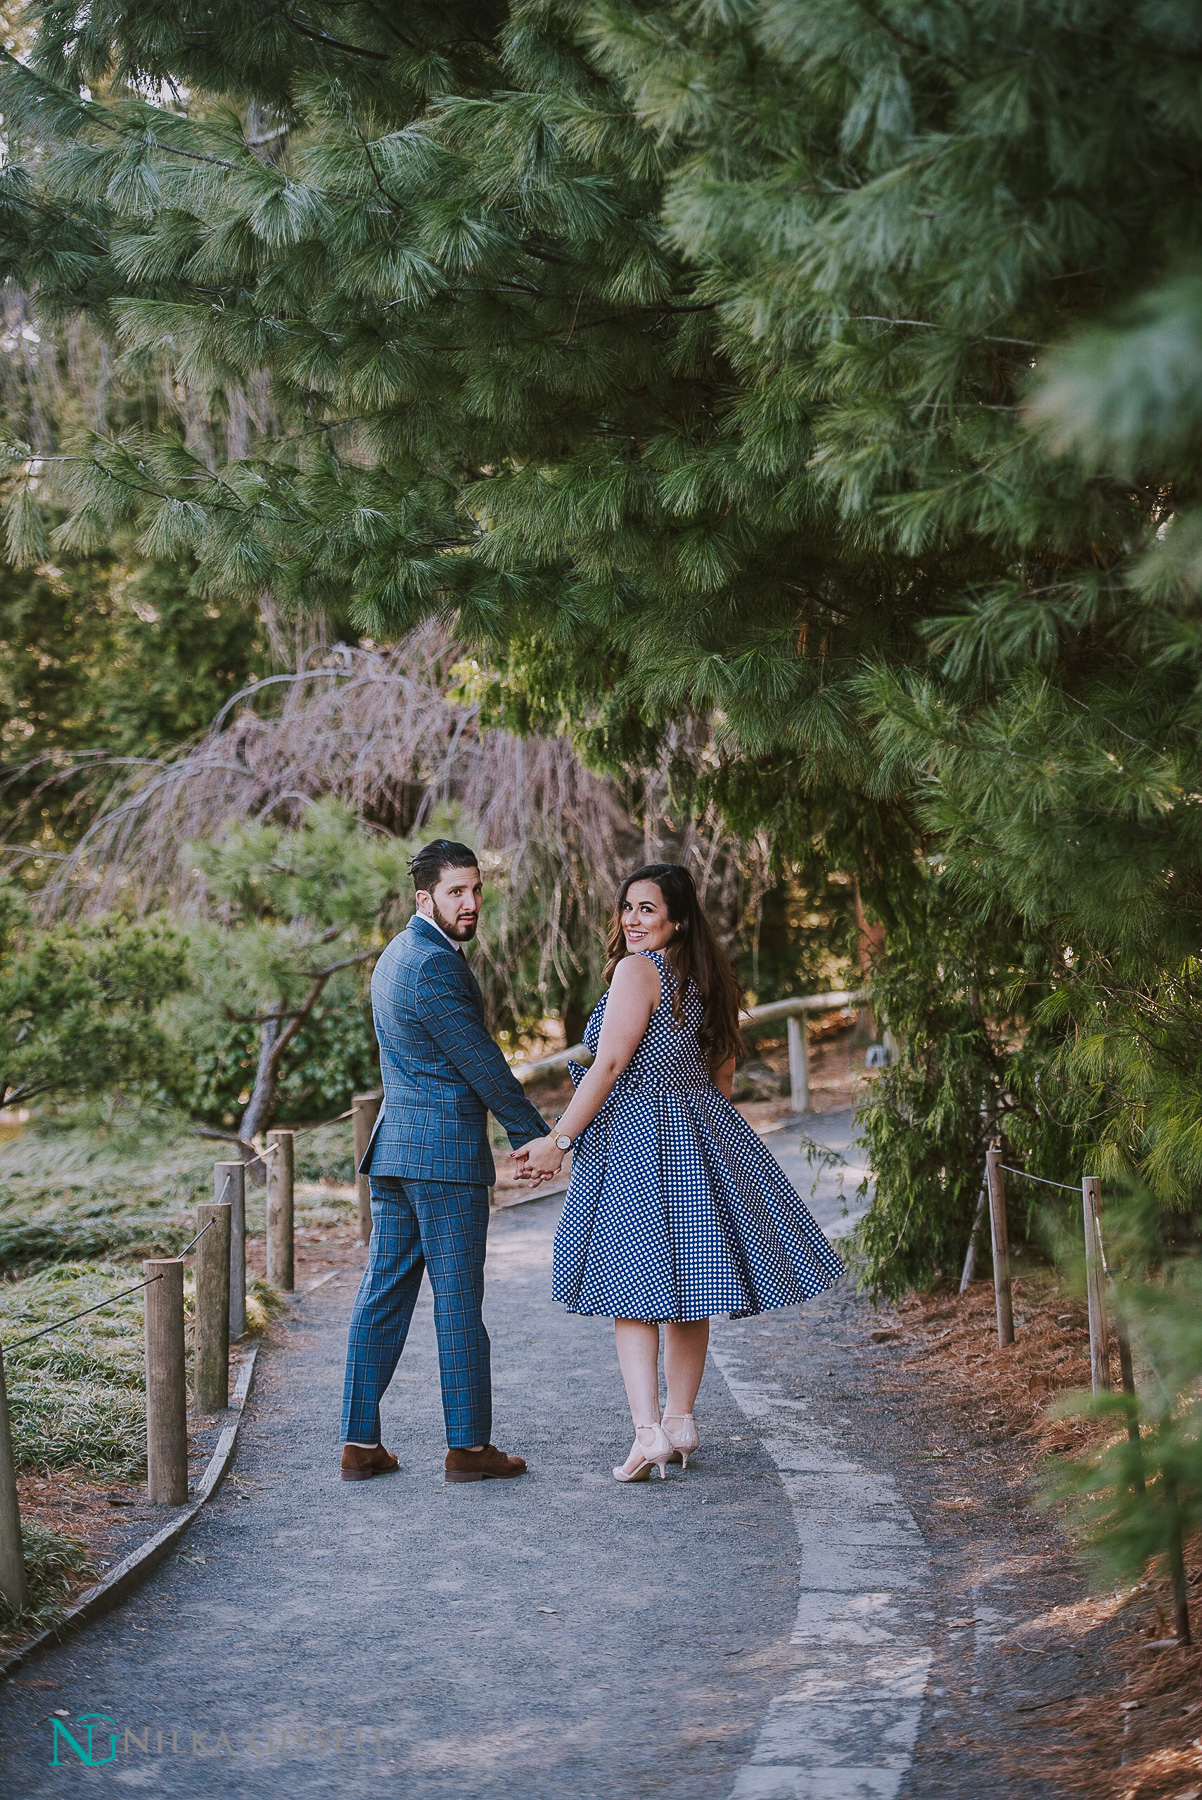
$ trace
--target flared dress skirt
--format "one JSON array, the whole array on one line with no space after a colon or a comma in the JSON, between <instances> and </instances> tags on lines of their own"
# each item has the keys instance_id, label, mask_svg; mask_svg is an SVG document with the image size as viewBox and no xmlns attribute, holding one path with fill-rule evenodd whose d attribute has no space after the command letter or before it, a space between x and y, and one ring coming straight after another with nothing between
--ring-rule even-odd
<instances>
[{"instance_id":1,"label":"flared dress skirt","mask_svg":"<svg viewBox=\"0 0 1202 1800\"><path fill-rule=\"evenodd\" d=\"M660 967L662 998L634 1057L575 1151L572 1175L555 1239L553 1295L575 1313L659 1321L689 1321L724 1313L748 1315L803 1301L834 1285L844 1267L774 1158L709 1078L698 1035L701 999L691 987L678 1020L672 1013L673 976L660 953L646 952ZM595 1052L605 999L590 1018L584 1041Z\"/></svg>"}]
</instances>

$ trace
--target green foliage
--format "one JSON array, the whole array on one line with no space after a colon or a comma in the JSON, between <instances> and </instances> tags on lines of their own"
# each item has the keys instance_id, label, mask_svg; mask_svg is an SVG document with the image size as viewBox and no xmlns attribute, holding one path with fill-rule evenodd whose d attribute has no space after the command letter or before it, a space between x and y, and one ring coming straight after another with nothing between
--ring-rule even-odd
<instances>
[{"instance_id":1,"label":"green foliage","mask_svg":"<svg viewBox=\"0 0 1202 1800\"><path fill-rule=\"evenodd\" d=\"M344 933L364 930L408 915L402 897L410 887L407 846L390 836L366 831L349 810L330 800L311 805L296 829L266 821L235 825L218 842L191 846L197 877L204 882L209 909L220 922L236 929L259 925L271 930L319 931L330 944ZM263 949L265 977L271 983L281 978L270 947ZM309 952L284 948L284 968Z\"/></svg>"},{"instance_id":2,"label":"green foliage","mask_svg":"<svg viewBox=\"0 0 1202 1800\"><path fill-rule=\"evenodd\" d=\"M327 1004L317 1004L290 1046L278 1085L273 1122L282 1126L337 1115L355 1092L369 1091L379 1082L379 1061L364 973L358 980L348 975ZM253 1024L232 1022L222 1014L199 1006L188 1006L186 1029L188 1060L186 1075L173 1090L173 1098L189 1115L212 1126L228 1128L237 1123L254 1083L260 1048L260 1033ZM240 1003L230 996L228 1005Z\"/></svg>"},{"instance_id":3,"label":"green foliage","mask_svg":"<svg viewBox=\"0 0 1202 1800\"><path fill-rule=\"evenodd\" d=\"M77 839L95 805L130 758L147 758L201 730L247 676L263 668L264 649L256 615L240 602L200 602L189 593L190 569L100 553L23 570L0 569L0 786L12 823L6 836L21 831L43 856L23 865L24 876L35 881L45 872L47 858Z\"/></svg>"},{"instance_id":4,"label":"green foliage","mask_svg":"<svg viewBox=\"0 0 1202 1800\"><path fill-rule=\"evenodd\" d=\"M296 828L262 822L237 825L218 842L188 847L207 918L192 929L191 944L199 981L176 1017L191 1058L190 1071L171 1091L184 1108L251 1139L285 1109L292 1120L344 1109L355 1090L375 1085L379 1073L366 986L375 956L408 914L412 892L407 867L411 848L384 833L367 831L348 810L329 800L312 804Z\"/></svg>"},{"instance_id":5,"label":"green foliage","mask_svg":"<svg viewBox=\"0 0 1202 1800\"><path fill-rule=\"evenodd\" d=\"M161 920L138 924L116 919L39 931L32 925L24 902L11 884L0 883L0 1105L14 1106L50 1096L61 1098L100 1090L110 1085L133 1086L160 1078L172 1060L172 1048L158 1013L165 999L184 990L189 980L185 941Z\"/></svg>"},{"instance_id":6,"label":"green foliage","mask_svg":"<svg viewBox=\"0 0 1202 1800\"><path fill-rule=\"evenodd\" d=\"M1081 1114L1087 1109L1088 1087L1064 1087L1049 1076L1064 1045L1063 1032L1042 1023L1040 1006L1059 974L1046 946L1000 906L975 919L946 871L923 874L907 909L891 922L888 954L875 964L869 985L871 1007L897 1040L897 1057L875 1081L858 1115L875 1181L874 1201L855 1232L868 1284L875 1295L895 1296L938 1275L959 1278L983 1184L986 1149L1002 1133L1007 1160L1051 1180L1080 1181L1084 1146L1093 1143ZM1012 1179L1008 1199L1010 1234L1016 1250L1042 1240L1050 1190Z\"/></svg>"},{"instance_id":7,"label":"green foliage","mask_svg":"<svg viewBox=\"0 0 1202 1800\"><path fill-rule=\"evenodd\" d=\"M806 879L803 873L790 870L764 892L746 926L751 941L736 958L736 969L753 1004L821 991L835 991L858 984L850 959L855 933L854 886L850 878L838 871Z\"/></svg>"}]
</instances>

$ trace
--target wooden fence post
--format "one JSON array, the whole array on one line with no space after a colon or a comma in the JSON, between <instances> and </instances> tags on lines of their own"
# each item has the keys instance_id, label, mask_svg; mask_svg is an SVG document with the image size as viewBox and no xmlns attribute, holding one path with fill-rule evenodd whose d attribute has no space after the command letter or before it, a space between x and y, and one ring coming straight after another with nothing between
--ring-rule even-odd
<instances>
[{"instance_id":1,"label":"wooden fence post","mask_svg":"<svg viewBox=\"0 0 1202 1800\"><path fill-rule=\"evenodd\" d=\"M151 1505L176 1506L186 1504L188 1493L187 1432L183 1290L183 1262L177 1259L147 1259L143 1264L144 1275L155 1278L145 1289L145 1349L146 1371L148 1493Z\"/></svg>"},{"instance_id":2,"label":"wooden fence post","mask_svg":"<svg viewBox=\"0 0 1202 1800\"><path fill-rule=\"evenodd\" d=\"M1002 1149L995 1145L987 1151L986 1172L989 1198L997 1328L999 1347L1005 1347L1014 1343L1014 1332L1009 1247L1003 1170L1000 1163Z\"/></svg>"},{"instance_id":3,"label":"wooden fence post","mask_svg":"<svg viewBox=\"0 0 1202 1800\"><path fill-rule=\"evenodd\" d=\"M22 1614L27 1603L28 1587L22 1540L19 1505L16 1484L16 1465L8 1409L2 1350L0 1350L0 1593L14 1615Z\"/></svg>"},{"instance_id":4,"label":"wooden fence post","mask_svg":"<svg viewBox=\"0 0 1202 1800\"><path fill-rule=\"evenodd\" d=\"M790 1015L787 1020L787 1032L791 1103L792 1113L808 1113L810 1109L810 1078L808 1032L804 1017Z\"/></svg>"},{"instance_id":5,"label":"wooden fence post","mask_svg":"<svg viewBox=\"0 0 1202 1800\"><path fill-rule=\"evenodd\" d=\"M359 1235L361 1243L367 1245L372 1229L369 1176L358 1173L359 1166L366 1152L379 1113L383 1097L379 1092L354 1095L352 1102L353 1151L357 1197Z\"/></svg>"},{"instance_id":6,"label":"wooden fence post","mask_svg":"<svg viewBox=\"0 0 1202 1800\"><path fill-rule=\"evenodd\" d=\"M290 1293L294 1288L294 1132L287 1130L273 1130L266 1133L267 1151L266 1203L267 1223L267 1280L278 1290Z\"/></svg>"},{"instance_id":7,"label":"wooden fence post","mask_svg":"<svg viewBox=\"0 0 1202 1800\"><path fill-rule=\"evenodd\" d=\"M229 1311L229 1338L231 1342L241 1338L246 1330L245 1187L245 1165L240 1161L214 1163L214 1203L221 1204L224 1200L230 1206Z\"/></svg>"},{"instance_id":8,"label":"wooden fence post","mask_svg":"<svg viewBox=\"0 0 1202 1800\"><path fill-rule=\"evenodd\" d=\"M1092 1392L1110 1391L1109 1347L1105 1287L1105 1273L1100 1224L1100 1183L1096 1177L1084 1176L1082 1182Z\"/></svg>"},{"instance_id":9,"label":"wooden fence post","mask_svg":"<svg viewBox=\"0 0 1202 1800\"><path fill-rule=\"evenodd\" d=\"M197 1410L205 1414L223 1410L228 1406L231 1206L228 1202L202 1205L197 1208L197 1224L203 1233L197 1242L194 1335L194 1393Z\"/></svg>"}]
</instances>

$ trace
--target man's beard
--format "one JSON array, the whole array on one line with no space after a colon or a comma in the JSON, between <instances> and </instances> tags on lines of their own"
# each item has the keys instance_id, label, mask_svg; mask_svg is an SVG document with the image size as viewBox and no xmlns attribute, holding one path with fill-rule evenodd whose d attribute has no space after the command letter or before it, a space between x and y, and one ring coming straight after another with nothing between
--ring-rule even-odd
<instances>
[{"instance_id":1,"label":"man's beard","mask_svg":"<svg viewBox=\"0 0 1202 1800\"><path fill-rule=\"evenodd\" d=\"M434 921L447 936L458 942L469 941L476 935L478 924L478 915L473 915L455 923L440 911L437 903L431 894L431 906Z\"/></svg>"}]
</instances>

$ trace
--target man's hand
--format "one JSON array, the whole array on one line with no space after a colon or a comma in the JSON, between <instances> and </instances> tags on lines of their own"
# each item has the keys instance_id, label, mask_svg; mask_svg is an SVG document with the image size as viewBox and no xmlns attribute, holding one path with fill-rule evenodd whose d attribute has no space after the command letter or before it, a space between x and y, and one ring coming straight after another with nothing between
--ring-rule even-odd
<instances>
[{"instance_id":1,"label":"man's hand","mask_svg":"<svg viewBox=\"0 0 1202 1800\"><path fill-rule=\"evenodd\" d=\"M516 1179L537 1185L554 1177L562 1166L564 1153L557 1148L552 1134L541 1138L532 1140L518 1149L510 1152L510 1160L517 1162Z\"/></svg>"}]
</instances>

